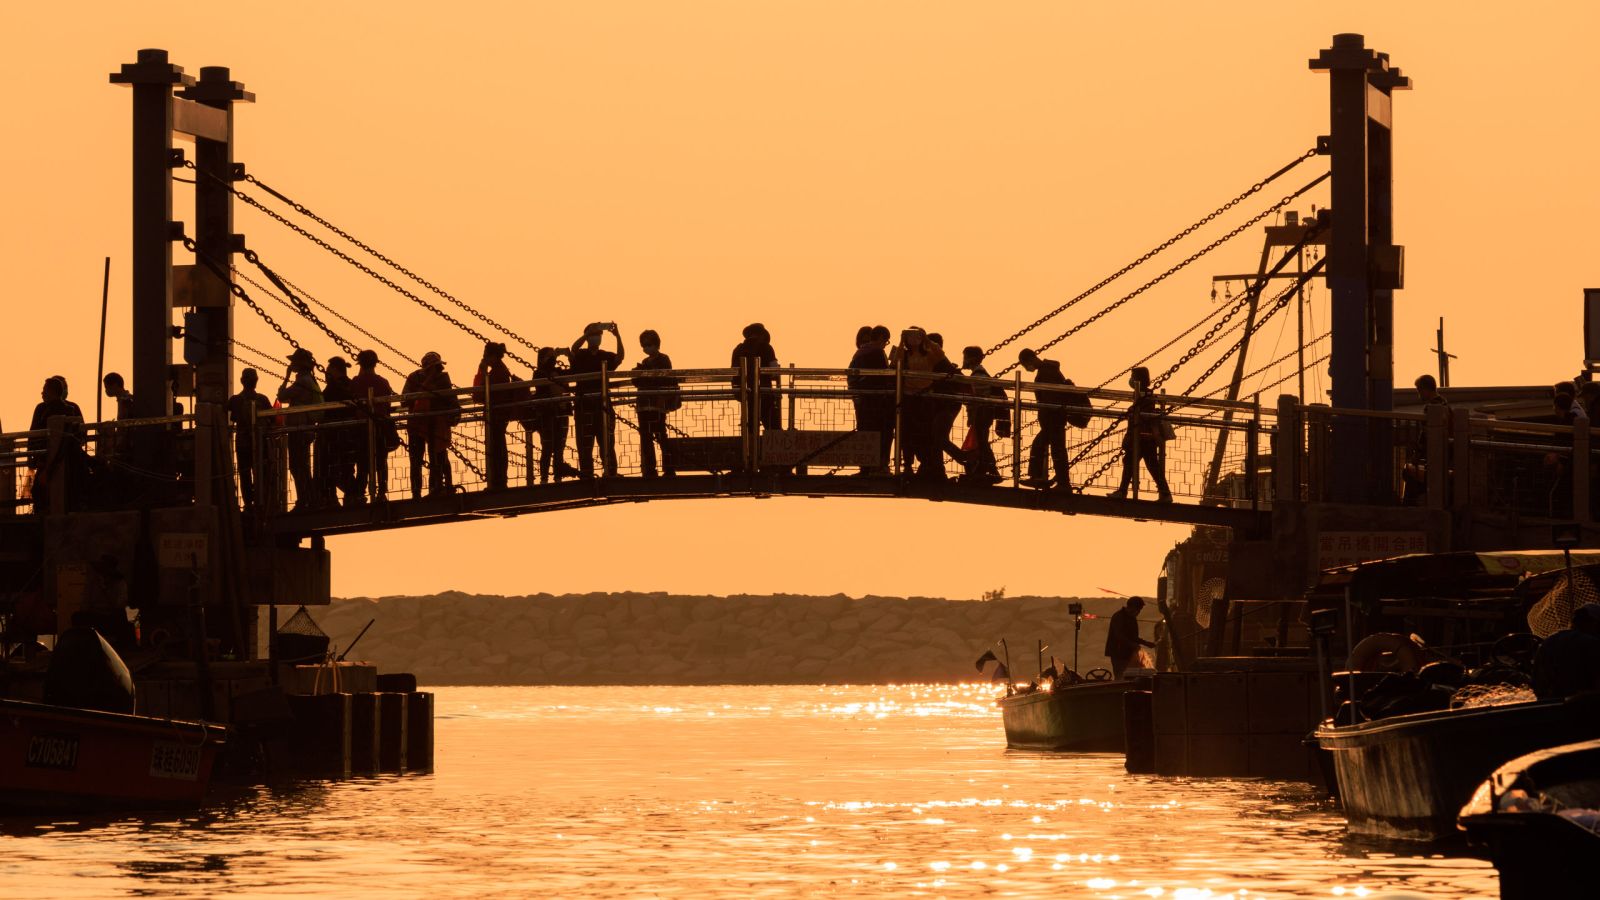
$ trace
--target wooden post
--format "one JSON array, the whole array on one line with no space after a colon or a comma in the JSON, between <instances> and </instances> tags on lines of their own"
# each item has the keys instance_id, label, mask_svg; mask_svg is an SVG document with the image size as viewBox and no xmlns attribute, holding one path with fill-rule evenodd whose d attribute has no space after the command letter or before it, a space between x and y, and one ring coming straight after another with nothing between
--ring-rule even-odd
<instances>
[{"instance_id":1,"label":"wooden post","mask_svg":"<svg viewBox=\"0 0 1600 900\"><path fill-rule=\"evenodd\" d=\"M1574 423L1572 463L1572 498L1573 520L1579 522L1588 522L1591 517L1590 487L1591 483L1591 422L1585 418Z\"/></svg>"},{"instance_id":2,"label":"wooden post","mask_svg":"<svg viewBox=\"0 0 1600 900\"><path fill-rule=\"evenodd\" d=\"M1299 398L1286 394L1279 396L1277 414L1277 430L1274 437L1273 456L1273 493L1275 502L1301 500L1301 459L1303 439Z\"/></svg>"},{"instance_id":3,"label":"wooden post","mask_svg":"<svg viewBox=\"0 0 1600 900\"><path fill-rule=\"evenodd\" d=\"M1449 461L1448 429L1449 425L1448 407L1438 404L1426 406L1425 438L1427 451L1425 476L1427 505L1431 509L1440 510L1447 509Z\"/></svg>"},{"instance_id":4,"label":"wooden post","mask_svg":"<svg viewBox=\"0 0 1600 900\"><path fill-rule=\"evenodd\" d=\"M1021 488L1021 441L1022 419L1022 374L1020 370L1014 373L1014 381L1012 401L1012 479L1014 488Z\"/></svg>"},{"instance_id":5,"label":"wooden post","mask_svg":"<svg viewBox=\"0 0 1600 900\"><path fill-rule=\"evenodd\" d=\"M1471 419L1466 410L1462 410L1452 417L1452 439L1449 455L1450 464L1453 470L1453 490L1450 500L1451 509L1464 510L1470 507L1472 479Z\"/></svg>"}]
</instances>

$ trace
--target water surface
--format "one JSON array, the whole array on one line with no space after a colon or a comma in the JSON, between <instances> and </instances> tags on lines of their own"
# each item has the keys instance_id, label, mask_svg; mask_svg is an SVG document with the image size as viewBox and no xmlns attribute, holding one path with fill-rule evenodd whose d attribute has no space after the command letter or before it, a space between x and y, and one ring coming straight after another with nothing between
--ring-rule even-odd
<instances>
[{"instance_id":1,"label":"water surface","mask_svg":"<svg viewBox=\"0 0 1600 900\"><path fill-rule=\"evenodd\" d=\"M1187 781L1126 775L1120 757L1007 752L988 686L727 687L442 688L438 691L437 774L357 780L260 791L197 815L109 820L0 820L0 884L6 897L187 897L285 895L355 897L580 897L977 896L1074 898L1363 897L1495 897L1495 873L1485 862L1350 841L1338 813L1299 786L1249 781Z\"/></svg>"}]
</instances>

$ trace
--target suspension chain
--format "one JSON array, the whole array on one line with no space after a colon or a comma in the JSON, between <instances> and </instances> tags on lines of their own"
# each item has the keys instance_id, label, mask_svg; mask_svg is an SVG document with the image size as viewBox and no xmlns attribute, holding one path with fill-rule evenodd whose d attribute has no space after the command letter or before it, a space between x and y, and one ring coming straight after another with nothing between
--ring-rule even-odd
<instances>
[{"instance_id":1,"label":"suspension chain","mask_svg":"<svg viewBox=\"0 0 1600 900\"><path fill-rule=\"evenodd\" d=\"M1104 279L988 349L985 355L990 355L1015 341L1165 250L1260 191L1275 180L1318 154L1314 146L1279 169L1184 229L1175 234Z\"/></svg>"},{"instance_id":2,"label":"suspension chain","mask_svg":"<svg viewBox=\"0 0 1600 900\"><path fill-rule=\"evenodd\" d=\"M256 266L290 302L297 312L320 330L342 350L353 358L357 353L356 347L324 323L310 307L293 292L288 287L275 271L260 260L258 255L252 250L246 249L242 254L246 260Z\"/></svg>"},{"instance_id":3,"label":"suspension chain","mask_svg":"<svg viewBox=\"0 0 1600 900\"><path fill-rule=\"evenodd\" d=\"M224 186L239 200L257 209L276 221L410 300L484 343L490 343L489 338L469 325L403 287L392 280L303 228L225 180L211 176L220 184ZM534 364L508 348L507 356L532 369Z\"/></svg>"},{"instance_id":4,"label":"suspension chain","mask_svg":"<svg viewBox=\"0 0 1600 900\"><path fill-rule=\"evenodd\" d=\"M252 175L247 174L244 180L266 192L288 205L295 211L311 219L415 282L531 350L538 351L538 347L493 319L395 261L366 243L273 188Z\"/></svg>"},{"instance_id":5,"label":"suspension chain","mask_svg":"<svg viewBox=\"0 0 1600 900\"><path fill-rule=\"evenodd\" d=\"M1124 375L1129 373L1136 367L1143 365L1153 358L1171 348L1184 338L1198 329L1208 321L1229 308L1225 305L1220 304L1209 311L1191 326L1155 350L1109 377L1098 385L1096 389L1102 389Z\"/></svg>"},{"instance_id":6,"label":"suspension chain","mask_svg":"<svg viewBox=\"0 0 1600 900\"><path fill-rule=\"evenodd\" d=\"M181 239L182 245L191 252L229 288L231 294L249 307L259 316L286 342L296 350L302 349L300 343L264 309L214 260L198 251L197 245L193 238L185 234Z\"/></svg>"},{"instance_id":7,"label":"suspension chain","mask_svg":"<svg viewBox=\"0 0 1600 900\"><path fill-rule=\"evenodd\" d=\"M280 274L280 278L303 299L317 306L407 363L414 367L421 367L418 361L362 326L345 316L336 309L311 295L293 281ZM400 372L397 368L390 366L391 371Z\"/></svg>"},{"instance_id":8,"label":"suspension chain","mask_svg":"<svg viewBox=\"0 0 1600 900\"><path fill-rule=\"evenodd\" d=\"M1274 213L1330 177L1332 173L1325 173L1299 189L1285 196L1253 217L1173 266L1056 337L1036 348L1036 352L1043 352L1099 320L1147 291ZM1012 363L1000 371L995 377L1002 377L1017 368L1020 363Z\"/></svg>"},{"instance_id":9,"label":"suspension chain","mask_svg":"<svg viewBox=\"0 0 1600 900\"><path fill-rule=\"evenodd\" d=\"M1203 374L1184 392L1184 396L1190 395L1228 359L1237 351L1241 349L1248 336L1258 330L1275 314L1286 307L1289 297L1301 286L1312 277L1320 273L1325 266L1327 257L1322 257L1302 274L1288 287L1277 296L1269 307L1240 340L1211 364Z\"/></svg>"}]
</instances>

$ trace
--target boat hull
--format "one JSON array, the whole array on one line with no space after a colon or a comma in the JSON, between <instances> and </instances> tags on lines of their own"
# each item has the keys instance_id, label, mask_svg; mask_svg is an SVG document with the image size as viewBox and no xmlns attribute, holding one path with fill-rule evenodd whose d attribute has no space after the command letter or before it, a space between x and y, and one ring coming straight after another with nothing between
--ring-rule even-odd
<instances>
[{"instance_id":1,"label":"boat hull","mask_svg":"<svg viewBox=\"0 0 1600 900\"><path fill-rule=\"evenodd\" d=\"M1123 711L1123 695L1135 686L1131 681L1088 682L1055 690L1044 690L1010 695L996 701L1002 713L1008 747L1016 749L1072 751L1079 752L1124 752L1126 744Z\"/></svg>"},{"instance_id":2,"label":"boat hull","mask_svg":"<svg viewBox=\"0 0 1600 900\"><path fill-rule=\"evenodd\" d=\"M1321 726L1314 736L1332 763L1340 801L1353 833L1405 840L1435 840L1456 836L1456 818L1479 784L1499 766L1522 755L1553 746L1600 737L1600 703L1588 697L1561 702L1537 702L1406 715L1350 726Z\"/></svg>"},{"instance_id":3,"label":"boat hull","mask_svg":"<svg viewBox=\"0 0 1600 900\"><path fill-rule=\"evenodd\" d=\"M83 810L194 807L203 802L227 730L219 725L88 710L0 699L0 812L69 809Z\"/></svg>"}]
</instances>

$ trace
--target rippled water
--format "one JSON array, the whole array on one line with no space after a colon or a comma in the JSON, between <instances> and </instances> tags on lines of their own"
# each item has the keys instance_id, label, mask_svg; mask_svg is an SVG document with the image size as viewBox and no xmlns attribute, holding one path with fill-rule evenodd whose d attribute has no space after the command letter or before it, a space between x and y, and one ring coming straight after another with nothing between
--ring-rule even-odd
<instances>
[{"instance_id":1,"label":"rippled water","mask_svg":"<svg viewBox=\"0 0 1600 900\"><path fill-rule=\"evenodd\" d=\"M255 794L192 817L60 822L0 820L0 897L187 897L282 894L381 897L995 896L1093 898L1497 896L1493 869L1477 860L1422 855L1348 841L1338 814L1297 786L1255 782L1190 782L1125 775L1119 757L1007 752L987 687L985 687L444 688L438 692L437 774L317 784Z\"/></svg>"}]
</instances>

